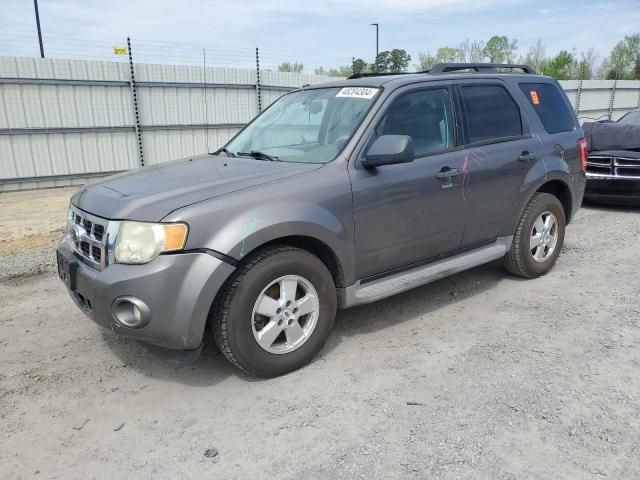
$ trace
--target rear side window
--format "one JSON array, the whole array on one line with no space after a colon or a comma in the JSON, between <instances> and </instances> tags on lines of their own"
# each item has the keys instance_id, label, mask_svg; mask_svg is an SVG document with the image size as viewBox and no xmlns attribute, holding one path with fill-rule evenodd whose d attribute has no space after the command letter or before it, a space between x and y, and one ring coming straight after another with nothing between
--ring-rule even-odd
<instances>
[{"instance_id":1,"label":"rear side window","mask_svg":"<svg viewBox=\"0 0 640 480\"><path fill-rule=\"evenodd\" d=\"M558 89L555 85L544 83L520 83L519 86L533 107L541 121L547 133L551 134L571 131L575 128L572 114Z\"/></svg>"},{"instance_id":2,"label":"rear side window","mask_svg":"<svg viewBox=\"0 0 640 480\"><path fill-rule=\"evenodd\" d=\"M509 94L503 87L496 85L470 85L461 87L466 113L469 138L469 143L473 143L521 136L523 132L520 112L517 105Z\"/></svg>"}]
</instances>

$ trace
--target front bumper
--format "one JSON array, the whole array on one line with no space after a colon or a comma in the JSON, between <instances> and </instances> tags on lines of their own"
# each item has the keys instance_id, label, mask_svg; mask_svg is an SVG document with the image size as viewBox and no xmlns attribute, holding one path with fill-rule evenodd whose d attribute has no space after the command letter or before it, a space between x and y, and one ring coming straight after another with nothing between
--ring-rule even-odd
<instances>
[{"instance_id":1,"label":"front bumper","mask_svg":"<svg viewBox=\"0 0 640 480\"><path fill-rule=\"evenodd\" d=\"M598 199L604 201L611 201L617 203L636 203L640 202L640 176L636 179L629 178L601 177L595 177L587 176L587 181L585 193L585 198Z\"/></svg>"},{"instance_id":2,"label":"front bumper","mask_svg":"<svg viewBox=\"0 0 640 480\"><path fill-rule=\"evenodd\" d=\"M91 268L79 260L73 272L74 279L66 284L71 297L84 313L98 324L126 337L133 338L174 350L193 350L200 347L207 318L214 298L225 281L234 270L233 266L205 253L181 253L169 255L160 255L147 264L139 265L113 264L101 271ZM130 328L116 322L112 310L115 300L124 296L135 297L147 305L151 313L151 320L142 328ZM64 238L58 247L59 253L70 258L76 256Z\"/></svg>"}]
</instances>

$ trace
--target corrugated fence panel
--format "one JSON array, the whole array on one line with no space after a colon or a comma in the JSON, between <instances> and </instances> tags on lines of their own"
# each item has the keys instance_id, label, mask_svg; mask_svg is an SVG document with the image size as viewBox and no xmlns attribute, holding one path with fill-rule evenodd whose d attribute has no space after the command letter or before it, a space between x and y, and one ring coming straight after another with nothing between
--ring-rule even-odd
<instances>
[{"instance_id":1,"label":"corrugated fence panel","mask_svg":"<svg viewBox=\"0 0 640 480\"><path fill-rule=\"evenodd\" d=\"M140 163L130 82L130 71L128 63L34 58L0 57L0 190L83 183L89 177L138 167ZM247 69L169 65L134 64L145 164L150 165L212 151L223 145L259 112L256 69ZM640 82L599 80L579 81L560 81L582 122L594 118L617 118L633 108L640 108ZM336 80L332 77L260 70L260 104L263 110L285 93L306 84L314 84Z\"/></svg>"}]
</instances>

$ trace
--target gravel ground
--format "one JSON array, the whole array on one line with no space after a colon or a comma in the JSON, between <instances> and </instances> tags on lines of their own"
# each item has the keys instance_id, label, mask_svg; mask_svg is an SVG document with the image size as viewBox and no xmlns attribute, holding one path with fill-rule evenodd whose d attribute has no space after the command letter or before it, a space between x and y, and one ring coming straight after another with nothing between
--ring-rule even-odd
<instances>
[{"instance_id":1,"label":"gravel ground","mask_svg":"<svg viewBox=\"0 0 640 480\"><path fill-rule=\"evenodd\" d=\"M155 359L142 344L119 338L93 324L78 311L55 276L49 273L2 280L0 289L0 478L90 479L95 478L177 479L210 478L239 479L469 478L484 479L640 479L640 260L637 240L640 235L640 210L584 207L568 230L564 251L551 274L528 282L507 275L496 262L377 303L340 312L334 332L320 356L304 369L274 380L258 380L245 376L209 347L195 364L180 367Z\"/></svg>"},{"instance_id":2,"label":"gravel ground","mask_svg":"<svg viewBox=\"0 0 640 480\"><path fill-rule=\"evenodd\" d=\"M13 192L0 194L0 229L3 233L0 243L0 280L22 276L28 276L43 273L53 273L55 269L55 247L63 231L70 197L78 187L61 188Z\"/></svg>"}]
</instances>

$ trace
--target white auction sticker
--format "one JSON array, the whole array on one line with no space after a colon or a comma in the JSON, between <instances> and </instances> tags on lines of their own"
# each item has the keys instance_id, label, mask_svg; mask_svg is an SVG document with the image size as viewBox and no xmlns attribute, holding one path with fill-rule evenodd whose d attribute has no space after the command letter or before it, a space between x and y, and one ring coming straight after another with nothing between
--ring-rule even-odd
<instances>
[{"instance_id":1,"label":"white auction sticker","mask_svg":"<svg viewBox=\"0 0 640 480\"><path fill-rule=\"evenodd\" d=\"M354 98L369 99L373 98L378 92L379 90L378 88L358 87L348 87L346 88L342 88L340 92L335 97L345 97Z\"/></svg>"}]
</instances>

